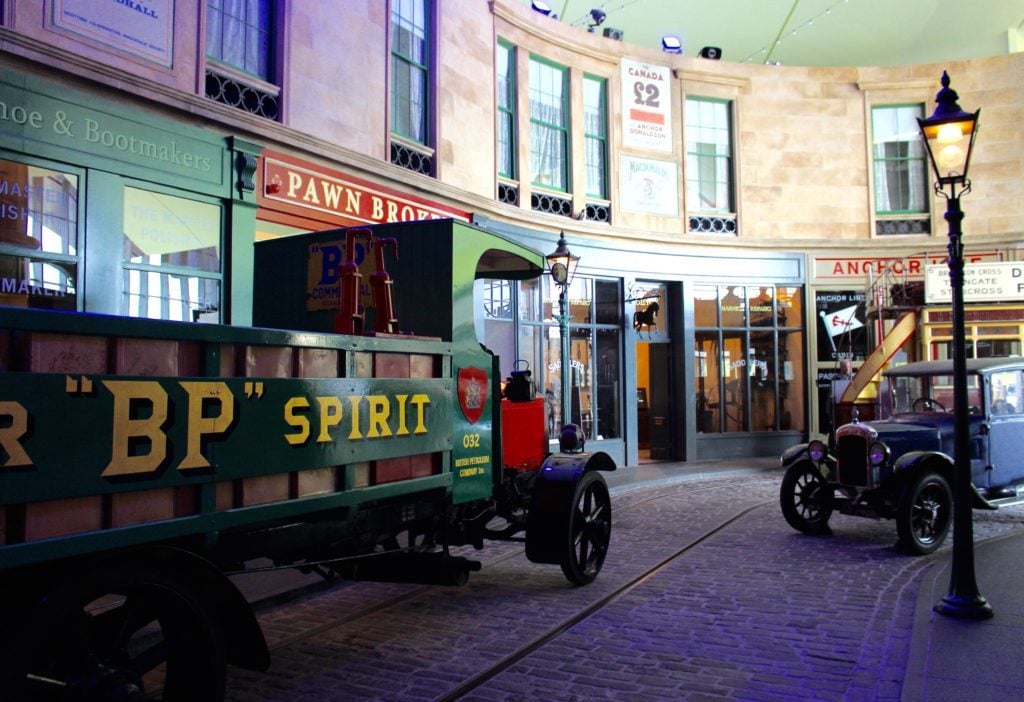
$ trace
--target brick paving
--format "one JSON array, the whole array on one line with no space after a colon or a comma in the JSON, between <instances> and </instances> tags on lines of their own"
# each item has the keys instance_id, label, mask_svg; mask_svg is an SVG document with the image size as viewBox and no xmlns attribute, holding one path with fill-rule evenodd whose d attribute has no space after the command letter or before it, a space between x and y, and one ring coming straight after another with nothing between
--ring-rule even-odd
<instances>
[{"instance_id":1,"label":"brick paving","mask_svg":"<svg viewBox=\"0 0 1024 702\"><path fill-rule=\"evenodd\" d=\"M813 538L796 533L783 521L777 501L781 471L764 474L642 486L613 493L613 533L609 556L597 581L579 589L568 584L558 567L528 563L519 544L488 544L476 555L485 565L461 589L374 583L344 583L260 613L274 662L267 673L230 669L227 700L434 700L687 546L693 545L665 568L463 698L476 701L577 700L899 700L907 667L918 591L923 574L951 545L928 557L914 558L895 551L895 523L834 515L832 538ZM975 537L981 539L1024 530L1024 507L975 514ZM401 595L408 597L387 608L333 627L329 623ZM753 511L699 543L694 543L748 507ZM295 641L302 631L318 633Z\"/></svg>"}]
</instances>

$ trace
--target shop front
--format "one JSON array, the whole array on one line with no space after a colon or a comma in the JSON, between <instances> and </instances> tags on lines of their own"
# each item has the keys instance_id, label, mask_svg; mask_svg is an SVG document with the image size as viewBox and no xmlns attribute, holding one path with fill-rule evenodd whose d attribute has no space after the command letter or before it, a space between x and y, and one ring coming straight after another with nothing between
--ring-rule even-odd
<instances>
[{"instance_id":1,"label":"shop front","mask_svg":"<svg viewBox=\"0 0 1024 702\"><path fill-rule=\"evenodd\" d=\"M236 242L231 234L235 229L251 239L250 206L238 166L255 147L192 126L35 76L0 68L0 301L3 305L71 310L172 320L245 323L248 306L245 285L233 291L227 274ZM244 301L233 311L232 302L237 298Z\"/></svg>"}]
</instances>

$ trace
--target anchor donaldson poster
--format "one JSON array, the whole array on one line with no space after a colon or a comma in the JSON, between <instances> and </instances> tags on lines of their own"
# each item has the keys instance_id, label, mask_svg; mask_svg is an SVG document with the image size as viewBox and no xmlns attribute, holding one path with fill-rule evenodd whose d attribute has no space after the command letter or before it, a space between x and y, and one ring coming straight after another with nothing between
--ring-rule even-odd
<instances>
[{"instance_id":1,"label":"anchor donaldson poster","mask_svg":"<svg viewBox=\"0 0 1024 702\"><path fill-rule=\"evenodd\" d=\"M623 58L621 68L623 119L623 145L628 148L640 148L671 153L673 149L670 80L671 73L668 67Z\"/></svg>"},{"instance_id":2,"label":"anchor donaldson poster","mask_svg":"<svg viewBox=\"0 0 1024 702\"><path fill-rule=\"evenodd\" d=\"M53 0L53 21L56 26L78 33L113 47L156 62L168 67L172 66L172 48L174 0Z\"/></svg>"},{"instance_id":3,"label":"anchor donaldson poster","mask_svg":"<svg viewBox=\"0 0 1024 702\"><path fill-rule=\"evenodd\" d=\"M865 293L854 291L816 291L815 296L815 308L817 319L817 359L819 363L836 363L844 357L858 362L864 360L867 353L867 339Z\"/></svg>"}]
</instances>

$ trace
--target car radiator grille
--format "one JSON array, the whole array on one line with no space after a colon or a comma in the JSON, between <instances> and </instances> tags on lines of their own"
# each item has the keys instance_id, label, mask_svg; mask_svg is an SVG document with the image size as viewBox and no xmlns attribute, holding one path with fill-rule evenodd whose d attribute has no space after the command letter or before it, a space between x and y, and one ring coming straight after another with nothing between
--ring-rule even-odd
<instances>
[{"instance_id":1,"label":"car radiator grille","mask_svg":"<svg viewBox=\"0 0 1024 702\"><path fill-rule=\"evenodd\" d=\"M838 439L836 448L838 460L838 484L862 487L869 487L870 474L867 457L867 443L860 436L843 436Z\"/></svg>"}]
</instances>

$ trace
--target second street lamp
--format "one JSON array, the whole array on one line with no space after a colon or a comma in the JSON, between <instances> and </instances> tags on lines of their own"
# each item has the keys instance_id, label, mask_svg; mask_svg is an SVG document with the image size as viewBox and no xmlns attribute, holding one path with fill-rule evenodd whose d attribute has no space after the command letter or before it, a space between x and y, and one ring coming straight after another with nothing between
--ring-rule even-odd
<instances>
[{"instance_id":1,"label":"second street lamp","mask_svg":"<svg viewBox=\"0 0 1024 702\"><path fill-rule=\"evenodd\" d=\"M571 423L571 379L569 322L570 318L568 295L568 290L580 259L569 251L563 231L558 241L556 251L546 256L553 283L559 287L559 312L557 318L560 336L560 357L561 419L563 427Z\"/></svg>"},{"instance_id":2,"label":"second street lamp","mask_svg":"<svg viewBox=\"0 0 1024 702\"><path fill-rule=\"evenodd\" d=\"M949 224L948 241L948 264L952 301L954 400L954 456L953 509L954 525L951 579L948 594L933 608L939 613L960 619L986 619L994 615L991 607L979 592L976 582L974 562L971 459L966 360L966 339L963 295L964 281L964 262L961 224L963 217L959 197L971 190L971 184L967 176L980 110L968 114L959 107L957 93L951 89L949 75L944 71L941 80L942 87L936 96L937 106L932 116L918 121L935 177L935 191L947 199L945 218Z\"/></svg>"}]
</instances>

